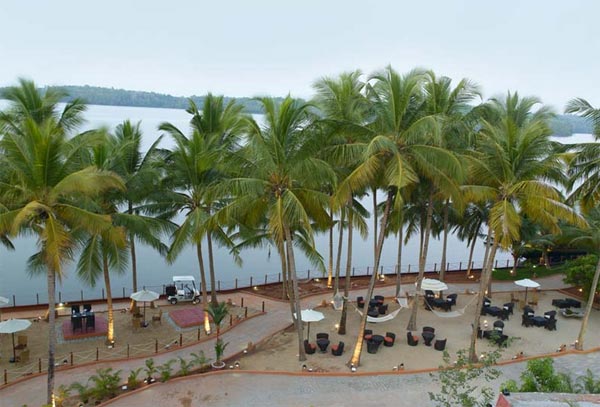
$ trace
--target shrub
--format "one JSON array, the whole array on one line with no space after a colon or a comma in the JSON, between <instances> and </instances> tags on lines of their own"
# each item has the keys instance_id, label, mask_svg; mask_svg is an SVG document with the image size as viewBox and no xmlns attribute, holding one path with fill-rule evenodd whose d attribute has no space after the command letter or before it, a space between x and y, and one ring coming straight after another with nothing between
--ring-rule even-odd
<instances>
[{"instance_id":1,"label":"shrub","mask_svg":"<svg viewBox=\"0 0 600 407\"><path fill-rule=\"evenodd\" d=\"M115 371L111 368L107 368L105 369L98 369L95 375L92 375L89 379L94 385L90 390L95 400L100 401L110 398L115 397L119 389L121 380L120 376L121 370Z\"/></svg>"},{"instance_id":2,"label":"shrub","mask_svg":"<svg viewBox=\"0 0 600 407\"><path fill-rule=\"evenodd\" d=\"M160 373L160 379L163 383L164 382L168 381L172 376L172 370L173 370L172 366L175 361L177 360L173 359L166 362L162 365L158 366L158 370Z\"/></svg>"},{"instance_id":3,"label":"shrub","mask_svg":"<svg viewBox=\"0 0 600 407\"><path fill-rule=\"evenodd\" d=\"M141 385L141 380L139 379L139 375L144 368L140 367L131 371L130 372L127 379L127 387L132 390L137 388Z\"/></svg>"},{"instance_id":4,"label":"shrub","mask_svg":"<svg viewBox=\"0 0 600 407\"><path fill-rule=\"evenodd\" d=\"M583 256L571 261L568 261L565 267L565 278L562 280L567 284L583 288L585 296L589 295L598 259L596 255L591 254L589 255Z\"/></svg>"}]
</instances>

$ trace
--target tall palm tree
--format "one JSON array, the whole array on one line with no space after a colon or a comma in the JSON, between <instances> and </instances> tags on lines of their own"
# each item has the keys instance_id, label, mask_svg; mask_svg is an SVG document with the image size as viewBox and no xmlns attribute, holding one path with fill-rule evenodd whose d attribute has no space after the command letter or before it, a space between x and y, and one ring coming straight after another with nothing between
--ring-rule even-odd
<instances>
[{"instance_id":1,"label":"tall palm tree","mask_svg":"<svg viewBox=\"0 0 600 407\"><path fill-rule=\"evenodd\" d=\"M519 239L522 215L548 228L556 233L560 232L557 223L558 218L579 225L585 225L584 220L570 207L564 204L560 193L554 186L556 182L564 182L563 166L554 144L549 138L551 133L547 122L551 114L547 108L534 109L539 102L537 98L520 98L517 93L513 94L509 92L505 99L493 99L489 102L490 120L483 120L478 137L477 150L473 152L473 158L470 162L471 168L470 181L477 180L477 184L463 186L468 199L478 202L489 202L488 236L493 242L487 263L482 273L473 326L469 356L472 361L477 360L476 345L480 314L486 287L489 281L496 252L498 248L508 249L512 242Z\"/></svg>"},{"instance_id":2,"label":"tall palm tree","mask_svg":"<svg viewBox=\"0 0 600 407\"><path fill-rule=\"evenodd\" d=\"M266 231L277 248L282 262L282 269L286 269L292 284L291 310L296 316L295 321L298 338L299 360L305 360L299 296L294 247L299 241L293 236L298 232L302 233L310 245L314 247L312 222L326 224L330 221L326 209L329 199L321 188L324 183L334 183L335 175L327 163L315 157L322 146L323 141L311 127L312 118L307 104L288 96L279 105L271 98L259 99L264 111L265 123L261 126L252 119L248 119L248 139L239 156L239 175L224 182L223 187L232 194L232 201L220 214L226 219L244 219L245 224L252 227L266 219Z\"/></svg>"},{"instance_id":3,"label":"tall palm tree","mask_svg":"<svg viewBox=\"0 0 600 407\"><path fill-rule=\"evenodd\" d=\"M219 224L209 221L214 213L222 203L214 187L220 183L226 173L226 161L229 155L239 148L238 143L244 124L243 107L233 100L225 104L222 96L214 96L210 93L205 97L202 111L201 112L192 100L187 110L192 116L190 121L192 133L188 139L181 130L169 123L160 124L160 130L167 132L175 141L176 147L170 160L169 172L173 188L177 193L175 206L186 213L186 219L175 235L169 255L169 259L174 259L187 243L193 241L196 247L202 283L203 297L207 287L204 269L204 263L201 242L206 238L211 289L211 302L217 305L216 282L213 254L213 240L216 239L222 245L233 247L233 242ZM203 298L206 306L207 298Z\"/></svg>"},{"instance_id":4,"label":"tall palm tree","mask_svg":"<svg viewBox=\"0 0 600 407\"><path fill-rule=\"evenodd\" d=\"M15 235L27 233L37 236L39 251L30 258L29 266L38 271L44 270L47 275L49 311L49 327L55 327L55 292L56 280L62 278L65 263L72 260L77 244L74 233L81 230L91 234L99 234L111 228L110 217L94 213L86 209L86 201L113 189L121 189L125 186L115 174L85 165L84 153L88 148L102 140L91 133L68 137L69 133L83 120L81 114L85 108L78 100L68 103L60 113L58 109L59 93L53 91L44 93L38 92L33 82L21 80L20 86L9 88L4 95L12 104L0 117L1 138L0 143L2 170L0 182L0 192L2 201L8 210L0 214L0 232ZM54 386L55 349L56 335L49 335L48 346L48 369L47 402L51 403Z\"/></svg>"}]
</instances>

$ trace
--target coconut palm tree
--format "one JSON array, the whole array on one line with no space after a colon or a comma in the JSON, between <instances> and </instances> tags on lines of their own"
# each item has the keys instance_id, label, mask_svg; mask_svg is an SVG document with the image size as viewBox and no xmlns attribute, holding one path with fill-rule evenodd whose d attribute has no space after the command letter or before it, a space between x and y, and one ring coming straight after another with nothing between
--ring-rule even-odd
<instances>
[{"instance_id":1,"label":"coconut palm tree","mask_svg":"<svg viewBox=\"0 0 600 407\"><path fill-rule=\"evenodd\" d=\"M84 158L89 147L103 140L91 132L69 138L69 134L82 120L81 114L85 108L79 101L70 102L60 112L57 104L63 94L55 91L38 92L33 82L21 80L19 86L10 88L3 94L11 103L9 108L1 114L0 121L1 136L0 143L2 169L0 183L0 197L8 210L0 214L0 232L13 235L32 234L37 238L39 251L30 258L29 265L34 271L45 271L47 276L49 312L49 327L55 326L55 285L63 276L64 265L73 259L73 253L77 246L75 233L80 230L92 234L99 234L111 228L111 217L95 213L87 209L86 201L113 189L121 189L125 186L115 174L85 165ZM54 389L54 374L56 335L49 335L48 346L48 369L47 402L51 402Z\"/></svg>"},{"instance_id":2,"label":"coconut palm tree","mask_svg":"<svg viewBox=\"0 0 600 407\"><path fill-rule=\"evenodd\" d=\"M583 226L586 222L570 207L564 204L561 194L554 185L564 181L563 165L558 155L554 144L549 138L551 133L547 122L551 114L544 106L534 111L540 100L534 98L520 98L517 93L510 93L503 99L493 99L489 102L490 120L483 119L478 137L477 147L470 162L470 181L477 180L477 184L472 184L462 187L467 198L476 202L489 202L488 236L493 242L487 262L482 273L474 320L469 357L473 361L477 360L476 343L481 309L486 288L490 279L493 262L498 248L508 249L512 242L519 239L521 216L526 216L532 221L538 223L556 233L561 232L556 221L560 219Z\"/></svg>"},{"instance_id":3,"label":"coconut palm tree","mask_svg":"<svg viewBox=\"0 0 600 407\"><path fill-rule=\"evenodd\" d=\"M291 311L297 315L295 319L299 349L299 360L305 360L294 247L298 242L294 235L301 232L309 244L314 247L312 222L326 224L330 221L326 208L330 198L321 190L322 185L335 182L335 174L328 164L315 156L322 147L323 141L310 125L314 118L310 115L309 105L288 96L278 105L272 98L263 98L259 100L263 108L265 123L261 126L252 119L248 119L248 139L239 156L239 175L223 182L223 187L232 194L232 200L220 215L225 219L243 219L246 226L255 227L266 219L266 231L276 247L281 259L282 269L286 269L292 285Z\"/></svg>"},{"instance_id":4,"label":"coconut palm tree","mask_svg":"<svg viewBox=\"0 0 600 407\"><path fill-rule=\"evenodd\" d=\"M228 235L219 224L209 221L221 204L221 197L215 194L214 186L219 184L227 171L225 170L227 157L237 149L244 123L243 107L233 100L225 104L222 96L215 96L209 94L205 97L202 112L191 99L187 112L193 116L190 121L192 132L191 137L186 137L181 130L169 123L162 123L159 128L169 134L177 145L169 160L169 177L172 187L176 194L167 197L175 200L174 206L186 213L186 218L174 236L168 258L173 261L185 246L192 241L196 247L200 270L203 298L206 307L206 278L204 270L204 257L201 244L205 237L208 249L208 260L211 289L211 302L217 304L216 291L216 282L213 255L213 239L225 246L233 247L233 243ZM236 261L240 261L239 257L235 256Z\"/></svg>"}]
</instances>

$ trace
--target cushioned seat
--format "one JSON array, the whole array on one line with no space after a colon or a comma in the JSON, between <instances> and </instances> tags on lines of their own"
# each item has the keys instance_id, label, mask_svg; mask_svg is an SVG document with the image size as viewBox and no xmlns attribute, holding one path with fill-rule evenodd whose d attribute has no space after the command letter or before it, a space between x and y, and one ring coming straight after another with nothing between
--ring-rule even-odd
<instances>
[{"instance_id":1,"label":"cushioned seat","mask_svg":"<svg viewBox=\"0 0 600 407\"><path fill-rule=\"evenodd\" d=\"M434 344L434 349L440 351L441 351L445 350L446 342L447 342L447 338L441 340L440 339L436 340Z\"/></svg>"},{"instance_id":2,"label":"cushioned seat","mask_svg":"<svg viewBox=\"0 0 600 407\"><path fill-rule=\"evenodd\" d=\"M419 338L413 335L411 331L407 332L407 341L409 346L417 346L419 341Z\"/></svg>"},{"instance_id":3,"label":"cushioned seat","mask_svg":"<svg viewBox=\"0 0 600 407\"><path fill-rule=\"evenodd\" d=\"M377 353L378 349L379 349L380 343L372 340L368 340L370 341L367 341L367 352L371 354L373 354Z\"/></svg>"},{"instance_id":4,"label":"cushioned seat","mask_svg":"<svg viewBox=\"0 0 600 407\"><path fill-rule=\"evenodd\" d=\"M304 343L304 349L306 354L314 354L316 351L317 346L314 344L309 343L305 338Z\"/></svg>"},{"instance_id":5,"label":"cushioned seat","mask_svg":"<svg viewBox=\"0 0 600 407\"><path fill-rule=\"evenodd\" d=\"M357 304L358 308L364 308L365 304L365 302L364 297L360 296L358 297L357 298Z\"/></svg>"},{"instance_id":6,"label":"cushioned seat","mask_svg":"<svg viewBox=\"0 0 600 407\"><path fill-rule=\"evenodd\" d=\"M371 339L373 335L373 331L369 329L365 329L364 332L363 339L368 341L369 340Z\"/></svg>"},{"instance_id":7,"label":"cushioned seat","mask_svg":"<svg viewBox=\"0 0 600 407\"><path fill-rule=\"evenodd\" d=\"M384 338L384 346L388 347L392 347L394 345L395 341L395 334L391 332L386 332L386 334Z\"/></svg>"},{"instance_id":8,"label":"cushioned seat","mask_svg":"<svg viewBox=\"0 0 600 407\"><path fill-rule=\"evenodd\" d=\"M316 335L316 339L329 339L329 334L327 333L317 333Z\"/></svg>"},{"instance_id":9,"label":"cushioned seat","mask_svg":"<svg viewBox=\"0 0 600 407\"><path fill-rule=\"evenodd\" d=\"M344 342L340 341L338 344L334 345L332 345L331 350L332 355L337 356L341 356L343 352L344 348Z\"/></svg>"}]
</instances>

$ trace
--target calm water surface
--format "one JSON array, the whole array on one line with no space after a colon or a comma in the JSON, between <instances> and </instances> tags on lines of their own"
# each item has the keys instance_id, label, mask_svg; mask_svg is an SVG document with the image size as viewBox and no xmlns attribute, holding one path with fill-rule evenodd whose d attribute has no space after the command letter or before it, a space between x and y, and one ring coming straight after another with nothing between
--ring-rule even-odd
<instances>
[{"instance_id":1,"label":"calm water surface","mask_svg":"<svg viewBox=\"0 0 600 407\"><path fill-rule=\"evenodd\" d=\"M26 270L26 259L36 251L35 240L30 238L18 238L13 241L17 249L11 253L0 247L0 295L11 298L14 294L18 305L47 301L45 276L30 276ZM112 129L124 120L129 119L134 122L140 121L144 136L144 148L148 148L160 135L157 128L160 123L167 121L184 130L188 129L189 116L184 110L152 108L99 106L89 106L86 116L87 122L85 129L105 126ZM232 288L237 277L240 285L249 285L251 275L254 283L264 282L266 274L269 282L277 281L280 265L275 253L270 254L268 249L260 250L247 250L242 253L243 265L239 268L225 249L217 249L215 255L215 269L222 288ZM190 248L184 250L174 264L168 264L154 251L138 243L138 285L157 289L170 281L173 275L194 275L199 282L198 266L194 251ZM78 279L72 264L67 266L65 279L58 286L63 301L79 300L82 293L85 298L99 298L103 284L101 280L95 288L87 286ZM373 264L373 248L372 235L365 242L358 236L354 241L353 256L357 274ZM468 260L468 250L467 245L451 235L448 244L448 260L451 264L451 269ZM386 272L392 272L396 263L397 243L396 238L388 238L385 243L381 262ZM418 262L418 239L412 239L403 248L403 271L411 264L411 270L415 270ZM111 275L114 295L131 294L131 277L129 272L123 275ZM439 263L441 255L441 241L434 240L430 242L429 268L433 269L435 261ZM316 237L317 247L327 262L328 242L327 234ZM303 276L312 267L305 257L297 253L297 267ZM558 141L575 142L592 141L591 135L575 135L569 138L562 138ZM475 263L481 263L484 248L481 242L476 245ZM504 264L511 256L506 253L498 253L499 264ZM173 147L173 142L164 136L162 147ZM364 203L370 211L371 206L369 198ZM0 109L6 107L6 103L0 100Z\"/></svg>"}]
</instances>

